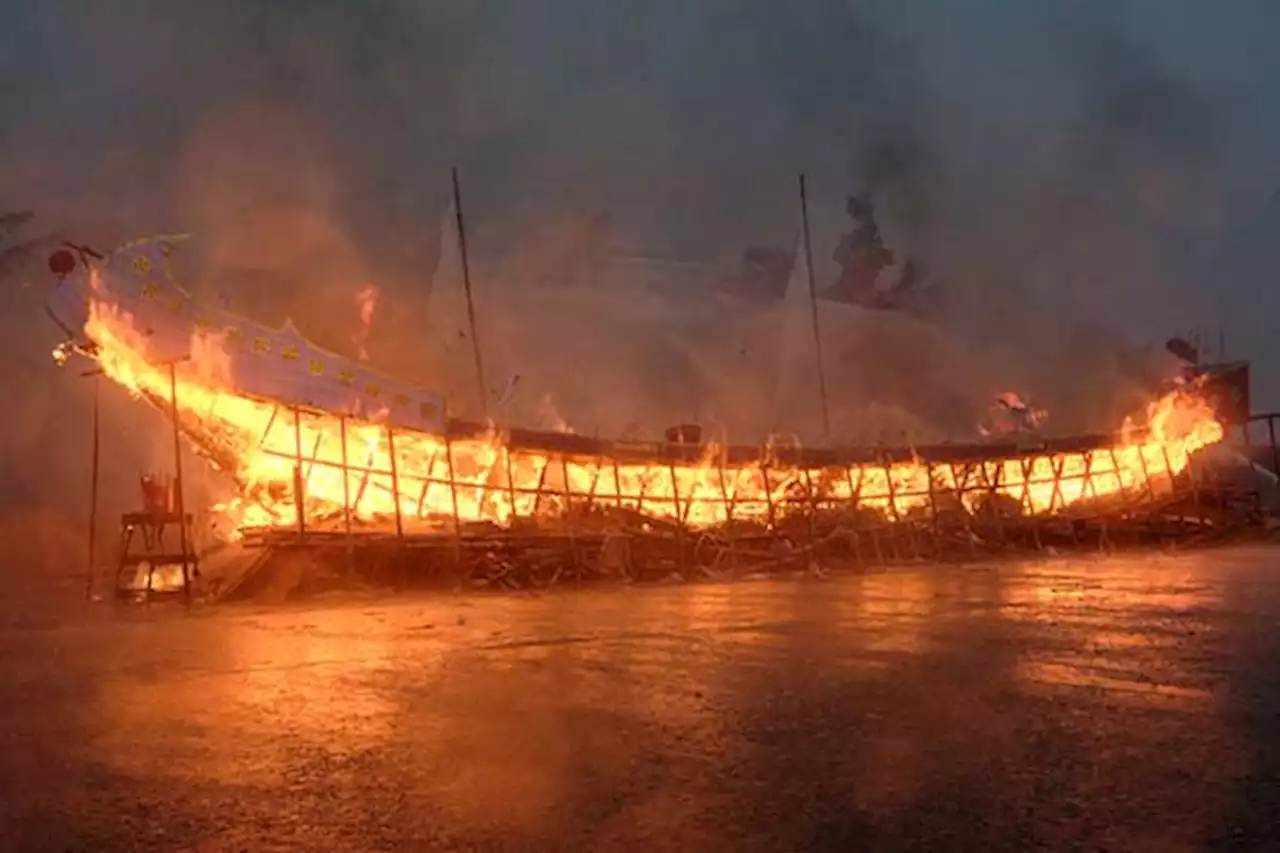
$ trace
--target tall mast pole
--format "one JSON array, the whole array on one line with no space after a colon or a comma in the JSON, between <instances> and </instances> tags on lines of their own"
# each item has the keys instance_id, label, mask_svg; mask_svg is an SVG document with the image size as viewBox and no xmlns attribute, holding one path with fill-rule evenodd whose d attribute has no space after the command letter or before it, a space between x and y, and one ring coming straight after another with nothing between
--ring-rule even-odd
<instances>
[{"instance_id":1,"label":"tall mast pole","mask_svg":"<svg viewBox=\"0 0 1280 853\"><path fill-rule=\"evenodd\" d=\"M812 257L805 175L799 174L799 186L806 267L811 310L812 330L815 345L816 365L824 436L829 445L831 439L831 433L823 354L821 340L815 278Z\"/></svg>"},{"instance_id":2,"label":"tall mast pole","mask_svg":"<svg viewBox=\"0 0 1280 853\"><path fill-rule=\"evenodd\" d=\"M462 273L466 303L482 416L487 420L489 416L488 386L485 380L481 350L478 334L470 277L463 209L461 199L458 168L452 167L452 185Z\"/></svg>"}]
</instances>

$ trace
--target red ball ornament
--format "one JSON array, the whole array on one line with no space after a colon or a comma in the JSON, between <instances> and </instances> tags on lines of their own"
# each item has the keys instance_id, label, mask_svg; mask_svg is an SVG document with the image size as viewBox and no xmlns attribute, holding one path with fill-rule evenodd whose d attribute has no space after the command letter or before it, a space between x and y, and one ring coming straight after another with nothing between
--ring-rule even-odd
<instances>
[{"instance_id":1,"label":"red ball ornament","mask_svg":"<svg viewBox=\"0 0 1280 853\"><path fill-rule=\"evenodd\" d=\"M69 250L61 249L51 254L48 260L48 265L51 271L60 278L64 277L74 270L76 265L76 260L73 254Z\"/></svg>"}]
</instances>

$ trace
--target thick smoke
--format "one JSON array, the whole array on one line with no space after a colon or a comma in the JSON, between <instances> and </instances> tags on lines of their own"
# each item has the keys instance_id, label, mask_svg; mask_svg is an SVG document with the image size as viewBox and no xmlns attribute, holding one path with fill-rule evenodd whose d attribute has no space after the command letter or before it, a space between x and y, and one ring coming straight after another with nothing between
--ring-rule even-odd
<instances>
[{"instance_id":1,"label":"thick smoke","mask_svg":"<svg viewBox=\"0 0 1280 853\"><path fill-rule=\"evenodd\" d=\"M926 259L945 297L940 318L928 324L826 318L831 382L844 434L947 431L995 391L1013 387L1049 407L1060 429L1098 425L1139 399L1133 349L1198 321L1225 325L1233 355L1254 357L1260 373L1280 368L1265 350L1276 215L1262 212L1279 181L1280 63L1268 42L1278 23L1273 4L1160 2L1050 4L724 0L690 3L598 3L591 0L248 4L88 3L22 3L0 30L0 208L35 207L41 225L101 246L151 231L191 230L201 236L189 268L199 289L269 321L289 317L321 344L350 351L359 288L373 284L382 294L368 347L375 362L458 389L470 383L469 367L430 362L424 335L451 164L462 168L493 386L520 372L513 411L542 412L546 396L580 429L604 431L698 416L751 439L773 419L757 400L770 389L769 317L754 313L729 331L685 315L681 295L641 296L609 277L592 283L590 297L534 292L529 269L556 263L547 245L604 211L610 251L732 265L748 243L789 246L796 233L795 172L810 175L817 274L828 279L846 191L872 190L891 246ZM41 324L38 268L27 291L9 282L3 369L11 400L4 494L10 503L80 512L84 504L89 386L44 361L55 331ZM156 418L106 389L104 417L112 450L111 489L129 493L137 469L161 463L165 438ZM794 430L813 435L815 411L793 412ZM1257 390L1264 405L1278 391L1261 376Z\"/></svg>"}]
</instances>

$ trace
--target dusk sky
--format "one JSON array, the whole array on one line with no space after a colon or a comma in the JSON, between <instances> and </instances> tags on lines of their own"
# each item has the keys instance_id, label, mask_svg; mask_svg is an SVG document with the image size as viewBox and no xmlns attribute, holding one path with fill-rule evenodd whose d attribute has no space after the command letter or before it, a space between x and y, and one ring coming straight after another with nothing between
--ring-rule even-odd
<instances>
[{"instance_id":1,"label":"dusk sky","mask_svg":"<svg viewBox=\"0 0 1280 853\"><path fill-rule=\"evenodd\" d=\"M499 242L522 224L569 207L609 209L634 248L705 258L752 240L777 240L791 227L793 174L808 171L836 205L847 188L876 183L890 224L944 257L976 242L996 274L1085 276L1132 310L1175 311L1149 304L1162 287L1186 287L1193 256L1254 217L1280 181L1280 63L1269 41L1280 12L1270 3L1121 2L1092 3L928 2L812 2L782 5L764 0L653 3L541 2L246 2L186 7L140 1L12 3L0 40L4 124L0 129L0 179L12 204L42 207L65 221L122 219L135 228L199 228L265 205L311 205L352 231L388 232L410 239L439 218L450 163L463 166L482 236Z\"/></svg>"}]
</instances>

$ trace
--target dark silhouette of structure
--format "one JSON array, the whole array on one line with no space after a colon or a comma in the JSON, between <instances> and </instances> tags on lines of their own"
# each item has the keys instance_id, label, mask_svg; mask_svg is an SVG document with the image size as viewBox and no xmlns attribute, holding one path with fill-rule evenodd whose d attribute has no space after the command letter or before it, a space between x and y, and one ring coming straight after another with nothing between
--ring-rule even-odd
<instances>
[{"instance_id":1,"label":"dark silhouette of structure","mask_svg":"<svg viewBox=\"0 0 1280 853\"><path fill-rule=\"evenodd\" d=\"M847 200L846 211L854 223L854 227L844 235L833 253L833 259L842 267L835 283L822 294L824 298L875 310L898 310L914 307L921 292L918 268L913 259L907 259L903 264L895 281L887 287L880 286L880 276L895 264L895 255L883 242L875 216L874 205L868 198L854 195Z\"/></svg>"}]
</instances>

